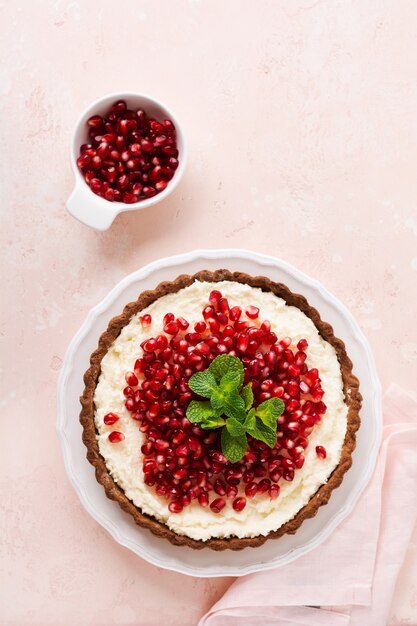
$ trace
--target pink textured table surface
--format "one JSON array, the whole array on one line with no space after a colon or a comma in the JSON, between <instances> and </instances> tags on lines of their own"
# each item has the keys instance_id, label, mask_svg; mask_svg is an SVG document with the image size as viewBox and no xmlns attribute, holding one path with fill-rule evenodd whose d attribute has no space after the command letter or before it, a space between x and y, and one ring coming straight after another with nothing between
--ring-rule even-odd
<instances>
[{"instance_id":1,"label":"pink textured table surface","mask_svg":"<svg viewBox=\"0 0 417 626\"><path fill-rule=\"evenodd\" d=\"M417 358L416 304L417 264L417 88L415 68L417 49L417 4L412 0L254 2L233 0L163 0L21 2L1 2L2 182L2 329L1 540L0 624L13 626L190 625L227 589L231 579L196 580L154 568L115 543L82 508L65 475L55 429L55 388L65 349L89 310L126 274L159 257L201 247L244 247L280 256L316 278L351 308L372 345L384 389L391 380L411 389L415 385ZM74 184L68 161L69 137L78 114L90 101L107 92L130 89L150 93L169 104L184 123L190 150L189 165L180 188L160 207L119 217L109 232L98 234L68 217L63 206ZM396 590L390 624L417 624L417 531Z\"/></svg>"}]
</instances>

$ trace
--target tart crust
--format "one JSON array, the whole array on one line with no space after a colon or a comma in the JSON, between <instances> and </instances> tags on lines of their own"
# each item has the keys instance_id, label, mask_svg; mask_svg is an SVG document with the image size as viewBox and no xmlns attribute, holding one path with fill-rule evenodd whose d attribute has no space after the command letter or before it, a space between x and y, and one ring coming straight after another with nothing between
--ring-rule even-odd
<instances>
[{"instance_id":1,"label":"tart crust","mask_svg":"<svg viewBox=\"0 0 417 626\"><path fill-rule=\"evenodd\" d=\"M85 388L80 400L82 407L80 419L83 429L83 440L87 450L87 458L94 467L97 481L104 487L107 497L118 502L121 508L132 516L138 525L149 529L154 535L168 539L174 545L181 546L185 545L195 549L207 547L217 551L226 549L239 550L262 545L268 539L276 539L285 534L294 534L298 529L304 520L315 516L319 508L328 503L333 490L341 484L344 475L352 463L352 454L356 444L356 432L360 425L359 411L362 403L362 397L359 391L359 382L352 372L352 363L347 354L343 341L334 336L332 325L321 320L319 312L309 304L305 297L294 293L286 286L262 276L253 277L244 273L221 269L216 271L203 270L193 275L181 275L171 282L161 282L155 289L142 292L136 301L126 305L121 315L110 320L107 330L100 337L98 347L90 356L90 366L84 375ZM174 293L191 284L197 280L210 282L231 281L247 284L275 294L288 304L298 308L313 321L321 336L334 347L341 369L345 401L348 408L347 429L339 463L330 476L327 482L320 487L305 506L299 510L295 517L268 535L244 538L212 538L206 541L198 540L174 532L163 523L144 513L129 500L122 489L113 480L99 451L94 420L94 395L101 369L101 362L104 356L125 325L130 321L131 317L168 293Z\"/></svg>"}]
</instances>

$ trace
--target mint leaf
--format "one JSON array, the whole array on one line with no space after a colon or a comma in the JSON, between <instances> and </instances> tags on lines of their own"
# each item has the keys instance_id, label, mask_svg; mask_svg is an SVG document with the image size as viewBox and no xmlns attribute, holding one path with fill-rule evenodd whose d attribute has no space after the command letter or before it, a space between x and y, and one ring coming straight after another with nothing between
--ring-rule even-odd
<instances>
[{"instance_id":1,"label":"mint leaf","mask_svg":"<svg viewBox=\"0 0 417 626\"><path fill-rule=\"evenodd\" d=\"M223 426L226 424L226 420L218 416L214 416L208 418L204 421L199 424L200 427L204 429L215 429Z\"/></svg>"},{"instance_id":2,"label":"mint leaf","mask_svg":"<svg viewBox=\"0 0 417 626\"><path fill-rule=\"evenodd\" d=\"M248 413L244 422L244 426L246 431L249 432L249 429L255 428L256 424L255 409L251 409Z\"/></svg>"},{"instance_id":3,"label":"mint leaf","mask_svg":"<svg viewBox=\"0 0 417 626\"><path fill-rule=\"evenodd\" d=\"M213 374L207 370L202 372L198 372L191 376L188 382L189 388L195 393L199 395L205 397L209 399L212 394L217 388L217 384Z\"/></svg>"},{"instance_id":4,"label":"mint leaf","mask_svg":"<svg viewBox=\"0 0 417 626\"><path fill-rule=\"evenodd\" d=\"M226 420L226 428L231 436L236 437L236 436L240 436L245 434L245 427L242 422L239 421L232 417Z\"/></svg>"},{"instance_id":5,"label":"mint leaf","mask_svg":"<svg viewBox=\"0 0 417 626\"><path fill-rule=\"evenodd\" d=\"M240 387L243 383L244 375L244 370L242 362L238 358L231 355L224 354L216 357L209 366L209 370L213 375L216 381L220 382L223 377L228 373L232 371L239 372L241 379Z\"/></svg>"},{"instance_id":6,"label":"mint leaf","mask_svg":"<svg viewBox=\"0 0 417 626\"><path fill-rule=\"evenodd\" d=\"M256 407L256 416L267 426L271 428L276 429L276 421L279 416L283 413L284 409L284 404L281 399L277 398L272 398L265 401Z\"/></svg>"},{"instance_id":7,"label":"mint leaf","mask_svg":"<svg viewBox=\"0 0 417 626\"><path fill-rule=\"evenodd\" d=\"M187 419L192 423L200 424L210 418L217 417L219 413L214 410L209 401L191 401L187 408L186 413Z\"/></svg>"},{"instance_id":8,"label":"mint leaf","mask_svg":"<svg viewBox=\"0 0 417 626\"><path fill-rule=\"evenodd\" d=\"M241 387L242 383L241 379L240 372L236 371L230 371L222 377L220 381L220 387L224 392L228 392L239 391Z\"/></svg>"},{"instance_id":9,"label":"mint leaf","mask_svg":"<svg viewBox=\"0 0 417 626\"><path fill-rule=\"evenodd\" d=\"M229 418L233 417L243 422L246 416L245 411L245 405L243 400L236 391L231 393L225 392L220 387L213 392L210 398L210 401L212 408L220 412L221 411Z\"/></svg>"},{"instance_id":10,"label":"mint leaf","mask_svg":"<svg viewBox=\"0 0 417 626\"><path fill-rule=\"evenodd\" d=\"M266 425L258 418L256 418L256 422L254 426L246 427L246 431L254 438L262 441L266 443L269 447L274 448L277 439L276 426L274 429Z\"/></svg>"},{"instance_id":11,"label":"mint leaf","mask_svg":"<svg viewBox=\"0 0 417 626\"><path fill-rule=\"evenodd\" d=\"M252 389L252 384L250 381L243 389L241 393L241 397L242 397L245 403L245 408L247 412L252 407L254 399L254 397Z\"/></svg>"},{"instance_id":12,"label":"mint leaf","mask_svg":"<svg viewBox=\"0 0 417 626\"><path fill-rule=\"evenodd\" d=\"M245 434L238 436L233 436L228 432L227 428L223 428L221 435L221 441L222 451L224 455L227 459L233 463L240 461L243 457L247 449L248 445L247 439Z\"/></svg>"}]
</instances>

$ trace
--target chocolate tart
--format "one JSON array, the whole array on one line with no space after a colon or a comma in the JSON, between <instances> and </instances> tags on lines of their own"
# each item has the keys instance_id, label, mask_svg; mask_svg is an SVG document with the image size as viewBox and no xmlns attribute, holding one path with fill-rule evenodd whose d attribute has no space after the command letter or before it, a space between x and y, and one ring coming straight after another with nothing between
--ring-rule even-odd
<instances>
[{"instance_id":1,"label":"chocolate tart","mask_svg":"<svg viewBox=\"0 0 417 626\"><path fill-rule=\"evenodd\" d=\"M352 464L352 454L355 448L356 432L360 425L359 413L362 399L359 390L359 381L352 372L352 363L347 354L343 341L335 336L331 325L321 319L319 312L309 304L304 296L294 293L284 284L274 282L267 277L259 276L253 277L241 272L231 272L225 269L214 271L203 270L193 275L181 275L174 281L160 283L155 289L142 292L136 301L126 305L121 315L111 319L106 330L100 337L97 349L91 355L89 368L84 375L85 389L80 399L82 407L80 419L83 429L83 440L87 450L87 458L94 467L97 481L102 485L108 498L115 500L126 513L130 514L138 525L148 529L156 536L167 539L176 546L188 546L194 549L210 548L217 551L226 549L239 550L248 547L256 547L264 544L267 539L276 539L287 533L292 534L296 533L303 521L316 515L319 508L328 502L333 490L340 485L346 472ZM163 296L174 293L193 284L196 280L214 283L222 281L230 281L246 284L274 294L285 301L288 305L296 307L313 322L321 337L334 348L340 367L343 384L344 401L347 408L347 427L339 462L330 475L326 483L321 485L308 502L295 516L276 530L256 537L243 537L211 538L204 541L192 538L175 532L162 522L140 510L126 495L110 474L105 461L99 450L94 416L95 412L94 396L101 370L101 362L112 344L134 315L138 313Z\"/></svg>"}]
</instances>

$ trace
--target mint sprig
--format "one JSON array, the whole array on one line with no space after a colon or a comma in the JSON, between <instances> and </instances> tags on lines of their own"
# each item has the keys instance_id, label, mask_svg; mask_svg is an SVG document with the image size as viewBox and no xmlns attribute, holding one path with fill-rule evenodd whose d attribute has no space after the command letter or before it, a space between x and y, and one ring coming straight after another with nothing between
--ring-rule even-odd
<instances>
[{"instance_id":1,"label":"mint sprig","mask_svg":"<svg viewBox=\"0 0 417 626\"><path fill-rule=\"evenodd\" d=\"M197 424L204 429L211 429L222 428L221 435L222 452L229 461L235 463L242 459L248 447L247 434L266 443L269 447L273 448L277 439L276 427L278 418L284 411L284 403L278 398L272 398L261 403L257 407L253 407L254 398L251 382L242 389L244 378L244 368L242 362L236 357L229 355L220 355L214 359L207 370L195 374L188 380L188 386L196 395L204 397L205 401L194 400L190 402L186 414L190 422Z\"/></svg>"}]
</instances>

